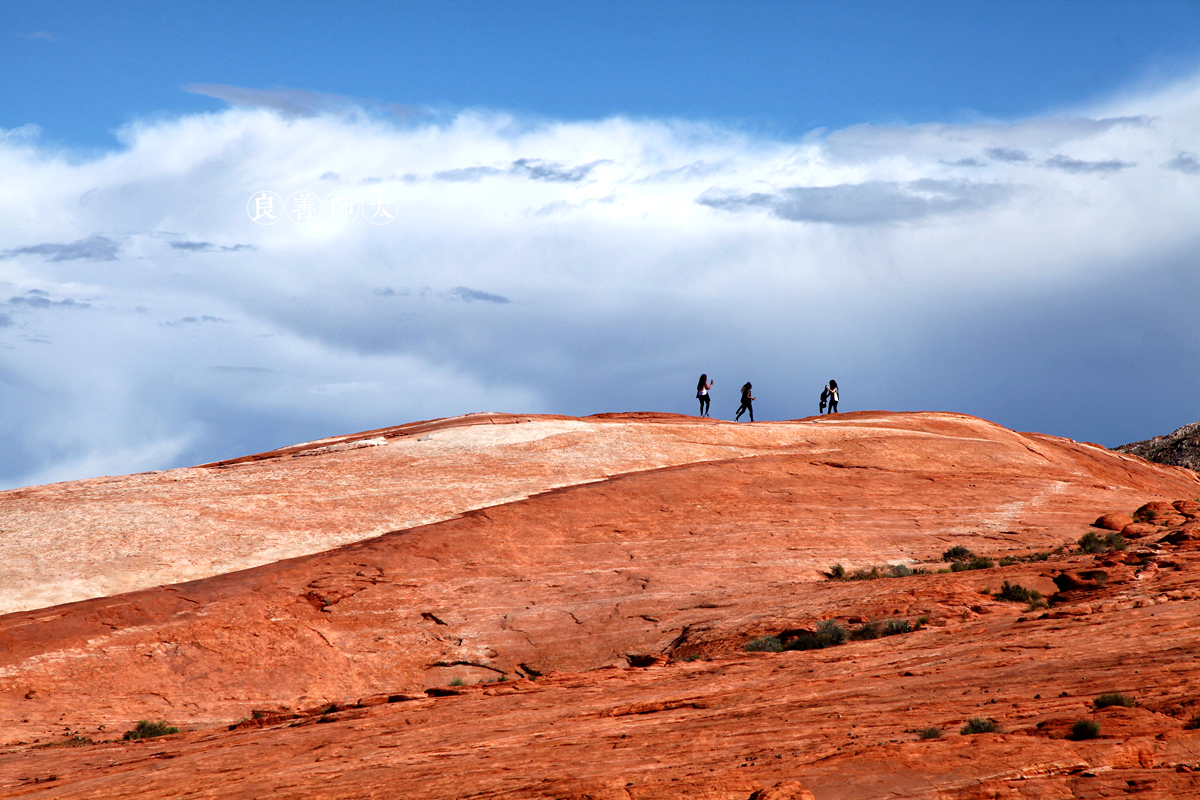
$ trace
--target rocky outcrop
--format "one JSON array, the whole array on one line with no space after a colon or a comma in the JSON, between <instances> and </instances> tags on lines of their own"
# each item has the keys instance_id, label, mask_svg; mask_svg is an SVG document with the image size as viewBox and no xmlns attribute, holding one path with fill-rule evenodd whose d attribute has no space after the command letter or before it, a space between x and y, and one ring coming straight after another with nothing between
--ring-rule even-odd
<instances>
[{"instance_id":1,"label":"rocky outcrop","mask_svg":"<svg viewBox=\"0 0 1200 800\"><path fill-rule=\"evenodd\" d=\"M1139 456L1153 462L1183 467L1200 471L1200 422L1196 422L1184 426L1165 436L1157 436L1151 439L1128 444L1115 448L1116 451Z\"/></svg>"},{"instance_id":2,"label":"rocky outcrop","mask_svg":"<svg viewBox=\"0 0 1200 800\"><path fill-rule=\"evenodd\" d=\"M1191 537L1200 477L1064 439L1014 432L962 415L861 413L817 420L740 426L681 418L583 420L583 434L564 444L560 486L315 553L207 578L0 616L0 797L312 797L756 798L1005 797L1193 796L1200 786L1200 735L1189 726L1200 711L1199 542ZM221 469L271 468L276 495L335 521L345 486L362 486L388 445L245 460ZM551 451L524 459L492 455L478 484L554 473ZM424 486L469 484L466 465L450 458L422 462ZM138 719L166 719L184 732L141 742L120 741ZM1132 544L1091 522L1122 517L1152 529ZM73 484L39 489L52 510L64 506L54 491L85 497ZM1067 739L1079 719L1099 722L1098 739ZM1097 709L1095 698L1117 691L1134 706ZM959 733L975 717L995 721L996 733ZM388 502L367 499L356 519L387 513ZM602 474L610 458L624 473L578 478L581 462ZM942 555L956 544L976 554L951 566ZM303 471L324 458L327 490ZM672 448L732 455L681 459ZM1091 531L1096 552L1082 552L1076 542ZM486 437L474 430L472 447L487 452ZM221 500L193 494L192 508ZM499 437L519 428L491 425Z\"/></svg>"}]
</instances>

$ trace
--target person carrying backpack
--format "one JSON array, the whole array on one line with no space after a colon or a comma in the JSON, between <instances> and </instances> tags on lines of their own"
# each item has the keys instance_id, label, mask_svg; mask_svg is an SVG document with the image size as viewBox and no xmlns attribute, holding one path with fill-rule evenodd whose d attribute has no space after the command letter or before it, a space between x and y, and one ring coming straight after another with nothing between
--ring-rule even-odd
<instances>
[{"instance_id":1,"label":"person carrying backpack","mask_svg":"<svg viewBox=\"0 0 1200 800\"><path fill-rule=\"evenodd\" d=\"M819 410L819 414L823 414L825 411L830 392L828 385L824 386L820 397Z\"/></svg>"}]
</instances>

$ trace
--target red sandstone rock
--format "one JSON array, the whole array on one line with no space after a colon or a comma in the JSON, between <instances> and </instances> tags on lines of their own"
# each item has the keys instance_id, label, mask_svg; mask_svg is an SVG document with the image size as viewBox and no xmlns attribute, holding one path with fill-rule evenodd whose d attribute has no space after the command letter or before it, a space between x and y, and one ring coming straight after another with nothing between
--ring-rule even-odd
<instances>
[{"instance_id":1,"label":"red sandstone rock","mask_svg":"<svg viewBox=\"0 0 1200 800\"><path fill-rule=\"evenodd\" d=\"M759 790L750 796L750 800L815 800L814 795L809 791L798 781L784 781L771 788Z\"/></svg>"},{"instance_id":2,"label":"red sandstone rock","mask_svg":"<svg viewBox=\"0 0 1200 800\"><path fill-rule=\"evenodd\" d=\"M1196 476L1054 438L1018 434L958 415L866 413L795 425L806 433L774 446L752 427L694 422L716 438L758 436L758 454L629 474L560 489L316 554L199 581L0 616L0 797L446 797L765 798L774 790L825 798L1107 796L1135 787L1146 798L1191 797L1200 777L1175 768L1200 763L1200 733L1183 728L1200 693L1198 552L1177 550L1099 569L1095 558L1070 553L991 569L858 581L828 581L820 575L837 562L855 568L900 563L937 570L943 550L958 542L992 559L1073 544L1099 510L1200 493ZM810 629L827 620L916 621L929 618L919 631L817 650L749 654L741 648L751 637ZM1104 719L1104 739L1080 743L1038 735L1038 722L1090 715L1094 697L1113 690L1139 697L1138 713ZM73 734L115 739L138 718L167 719L186 731L161 740L33 750ZM998 598L1004 581L1053 594L1068 575L1051 613ZM996 717L1005 733L963 737L957 730L972 716ZM331 484L362 464L346 457L325 472ZM428 686L431 674L441 683L505 676L504 682ZM941 739L918 741L916 731L933 725L945 732Z\"/></svg>"},{"instance_id":3,"label":"red sandstone rock","mask_svg":"<svg viewBox=\"0 0 1200 800\"><path fill-rule=\"evenodd\" d=\"M1134 520L1126 514L1116 513L1110 513L1102 516L1093 523L1093 526L1101 529L1119 532L1128 526L1134 524Z\"/></svg>"},{"instance_id":4,"label":"red sandstone rock","mask_svg":"<svg viewBox=\"0 0 1200 800\"><path fill-rule=\"evenodd\" d=\"M1179 513L1191 519L1200 518L1200 501L1192 500L1180 500L1174 502L1172 505Z\"/></svg>"},{"instance_id":5,"label":"red sandstone rock","mask_svg":"<svg viewBox=\"0 0 1200 800\"><path fill-rule=\"evenodd\" d=\"M1164 501L1152 501L1138 508L1133 514L1133 518L1138 521L1158 522L1158 518L1165 517L1173 517L1179 515L1173 503Z\"/></svg>"},{"instance_id":6,"label":"red sandstone rock","mask_svg":"<svg viewBox=\"0 0 1200 800\"><path fill-rule=\"evenodd\" d=\"M1132 523L1123 527L1120 531L1124 537L1131 540L1135 540L1159 533L1161 529L1155 525L1147 523Z\"/></svg>"}]
</instances>

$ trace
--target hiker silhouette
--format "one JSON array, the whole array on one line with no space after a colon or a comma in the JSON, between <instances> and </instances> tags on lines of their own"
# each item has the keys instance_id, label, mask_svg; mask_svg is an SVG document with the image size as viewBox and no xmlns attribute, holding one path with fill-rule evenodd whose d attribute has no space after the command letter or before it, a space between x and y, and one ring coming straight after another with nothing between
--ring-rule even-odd
<instances>
[{"instance_id":1,"label":"hiker silhouette","mask_svg":"<svg viewBox=\"0 0 1200 800\"><path fill-rule=\"evenodd\" d=\"M697 396L700 406L700 416L705 417L709 416L709 410L711 399L709 392L715 382L709 381L706 373L700 376L697 386Z\"/></svg>"},{"instance_id":2,"label":"hiker silhouette","mask_svg":"<svg viewBox=\"0 0 1200 800\"><path fill-rule=\"evenodd\" d=\"M754 423L754 418L752 402L755 398L751 396L752 384L748 382L743 385L741 392L741 403L735 417L735 422L740 420L741 415L748 411L750 421Z\"/></svg>"}]
</instances>

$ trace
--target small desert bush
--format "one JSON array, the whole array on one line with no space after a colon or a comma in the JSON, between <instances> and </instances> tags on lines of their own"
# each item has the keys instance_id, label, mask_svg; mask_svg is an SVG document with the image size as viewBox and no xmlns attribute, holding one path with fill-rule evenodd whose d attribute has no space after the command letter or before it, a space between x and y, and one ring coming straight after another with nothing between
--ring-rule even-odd
<instances>
[{"instance_id":1,"label":"small desert bush","mask_svg":"<svg viewBox=\"0 0 1200 800\"><path fill-rule=\"evenodd\" d=\"M863 624L858 628L849 633L849 638L854 641L871 640L883 637L883 627L879 622L872 621Z\"/></svg>"},{"instance_id":2,"label":"small desert bush","mask_svg":"<svg viewBox=\"0 0 1200 800\"><path fill-rule=\"evenodd\" d=\"M1100 709L1112 706L1118 706L1130 708L1135 705L1135 699L1120 693L1104 693L1099 696L1093 701L1096 708Z\"/></svg>"},{"instance_id":3,"label":"small desert bush","mask_svg":"<svg viewBox=\"0 0 1200 800\"><path fill-rule=\"evenodd\" d=\"M860 568L850 572L841 564L834 564L825 575L829 580L849 581L872 580L887 578L897 578L908 577L915 574L929 574L923 569L914 570L903 564L876 566Z\"/></svg>"},{"instance_id":4,"label":"small desert bush","mask_svg":"<svg viewBox=\"0 0 1200 800\"><path fill-rule=\"evenodd\" d=\"M90 738L76 734L66 739L53 742L35 745L33 749L70 748L86 746L97 744Z\"/></svg>"},{"instance_id":5,"label":"small desert bush","mask_svg":"<svg viewBox=\"0 0 1200 800\"><path fill-rule=\"evenodd\" d=\"M920 730L918 734L919 740L928 740L940 738L942 734L941 728L932 726Z\"/></svg>"},{"instance_id":6,"label":"small desert bush","mask_svg":"<svg viewBox=\"0 0 1200 800\"><path fill-rule=\"evenodd\" d=\"M930 623L930 617L927 615L921 615L916 621L914 625L913 630L919 630Z\"/></svg>"},{"instance_id":7,"label":"small desert bush","mask_svg":"<svg viewBox=\"0 0 1200 800\"><path fill-rule=\"evenodd\" d=\"M910 623L906 620L891 619L882 623L873 621L865 623L848 635L851 640L871 640L889 636L910 633L913 629Z\"/></svg>"},{"instance_id":8,"label":"small desert bush","mask_svg":"<svg viewBox=\"0 0 1200 800\"><path fill-rule=\"evenodd\" d=\"M1119 532L1110 532L1105 537L1105 543L1108 548L1115 550L1122 550L1126 549L1128 542Z\"/></svg>"},{"instance_id":9,"label":"small desert bush","mask_svg":"<svg viewBox=\"0 0 1200 800\"><path fill-rule=\"evenodd\" d=\"M994 562L989 559L982 557L976 556L967 561L958 561L952 564L951 568L953 572L957 572L982 569L989 569L995 566Z\"/></svg>"},{"instance_id":10,"label":"small desert bush","mask_svg":"<svg viewBox=\"0 0 1200 800\"><path fill-rule=\"evenodd\" d=\"M1089 719L1080 719L1073 724L1071 733L1069 738L1076 741L1094 739L1099 736L1101 727L1097 721Z\"/></svg>"},{"instance_id":11,"label":"small desert bush","mask_svg":"<svg viewBox=\"0 0 1200 800\"><path fill-rule=\"evenodd\" d=\"M996 720L988 718L972 717L967 722L961 730L961 735L969 735L1000 732L1000 728Z\"/></svg>"},{"instance_id":12,"label":"small desert bush","mask_svg":"<svg viewBox=\"0 0 1200 800\"><path fill-rule=\"evenodd\" d=\"M943 553L942 560L949 562L961 562L968 561L975 557L973 552L964 546L960 545L955 545Z\"/></svg>"},{"instance_id":13,"label":"small desert bush","mask_svg":"<svg viewBox=\"0 0 1200 800\"><path fill-rule=\"evenodd\" d=\"M123 739L127 741L146 739L179 733L179 729L163 721L154 722L146 720L139 720L134 729L124 732Z\"/></svg>"},{"instance_id":14,"label":"small desert bush","mask_svg":"<svg viewBox=\"0 0 1200 800\"><path fill-rule=\"evenodd\" d=\"M815 633L804 633L788 641L783 649L790 650L804 650L821 649L840 645L849 640L850 636L849 632L835 620L825 620L817 625Z\"/></svg>"},{"instance_id":15,"label":"small desert bush","mask_svg":"<svg viewBox=\"0 0 1200 800\"><path fill-rule=\"evenodd\" d=\"M460 687L465 685L465 681L462 677L454 676L449 682L449 686L456 687Z\"/></svg>"},{"instance_id":16,"label":"small desert bush","mask_svg":"<svg viewBox=\"0 0 1200 800\"><path fill-rule=\"evenodd\" d=\"M776 653L783 650L783 645L778 637L771 635L767 635L752 640L744 646L744 650L751 652L765 652Z\"/></svg>"},{"instance_id":17,"label":"small desert bush","mask_svg":"<svg viewBox=\"0 0 1200 800\"><path fill-rule=\"evenodd\" d=\"M1010 602L1026 603L1032 608L1044 608L1047 604L1041 593L1036 590L1028 589L1018 584L1011 584L1006 580L1000 592L995 595L998 599Z\"/></svg>"},{"instance_id":18,"label":"small desert bush","mask_svg":"<svg viewBox=\"0 0 1200 800\"><path fill-rule=\"evenodd\" d=\"M1015 564L1020 563L1020 559L1012 556L1004 556L998 561L999 566L1003 567L1010 566Z\"/></svg>"}]
</instances>

